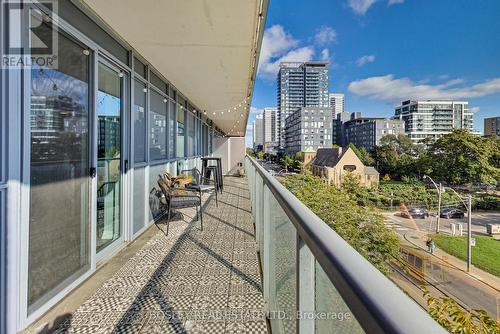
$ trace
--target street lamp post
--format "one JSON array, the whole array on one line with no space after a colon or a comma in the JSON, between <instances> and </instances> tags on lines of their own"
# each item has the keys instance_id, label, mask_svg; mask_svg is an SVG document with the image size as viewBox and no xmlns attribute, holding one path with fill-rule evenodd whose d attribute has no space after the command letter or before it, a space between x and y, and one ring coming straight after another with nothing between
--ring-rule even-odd
<instances>
[{"instance_id":1,"label":"street lamp post","mask_svg":"<svg viewBox=\"0 0 500 334\"><path fill-rule=\"evenodd\" d=\"M441 210L442 196L443 188L441 183L437 184L436 183L430 176L426 175L424 175L423 178L424 179L428 178L433 184L438 192L438 207L436 225L436 234L440 233L439 232L440 226L440 214Z\"/></svg>"},{"instance_id":2,"label":"street lamp post","mask_svg":"<svg viewBox=\"0 0 500 334\"><path fill-rule=\"evenodd\" d=\"M467 203L461 195L456 192L453 188L449 187L446 187L449 189L453 191L459 198L463 204L467 209L468 219L467 243L467 272L470 272L471 266L471 261L472 255L471 256L472 227L472 196L470 193L467 197Z\"/></svg>"},{"instance_id":3,"label":"street lamp post","mask_svg":"<svg viewBox=\"0 0 500 334\"><path fill-rule=\"evenodd\" d=\"M472 197L469 193L468 198L468 207L467 205L468 213L468 237L467 248L468 246L467 253L467 272L470 272L471 264L471 251L472 231L472 220L471 213L472 201Z\"/></svg>"}]
</instances>

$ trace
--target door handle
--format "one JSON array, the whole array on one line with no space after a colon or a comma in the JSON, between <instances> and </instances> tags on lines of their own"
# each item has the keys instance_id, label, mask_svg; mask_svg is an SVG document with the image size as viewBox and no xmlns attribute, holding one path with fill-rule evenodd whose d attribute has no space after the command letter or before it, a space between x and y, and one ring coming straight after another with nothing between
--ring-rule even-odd
<instances>
[{"instance_id":1,"label":"door handle","mask_svg":"<svg viewBox=\"0 0 500 334\"><path fill-rule=\"evenodd\" d=\"M125 160L124 163L124 170L125 174L127 172L129 167L129 163L128 160Z\"/></svg>"},{"instance_id":2,"label":"door handle","mask_svg":"<svg viewBox=\"0 0 500 334\"><path fill-rule=\"evenodd\" d=\"M91 178L95 178L96 176L96 171L97 173L96 167L91 167L89 170L89 177Z\"/></svg>"}]
</instances>

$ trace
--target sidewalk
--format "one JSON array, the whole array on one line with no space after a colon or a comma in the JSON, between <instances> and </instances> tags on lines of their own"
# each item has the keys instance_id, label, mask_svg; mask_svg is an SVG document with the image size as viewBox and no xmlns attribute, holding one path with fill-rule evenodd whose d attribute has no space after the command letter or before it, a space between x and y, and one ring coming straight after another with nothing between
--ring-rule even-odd
<instances>
[{"instance_id":1,"label":"sidewalk","mask_svg":"<svg viewBox=\"0 0 500 334\"><path fill-rule=\"evenodd\" d=\"M432 255L433 256L462 271L464 275L467 275L487 285L491 288L499 292L500 292L500 278L489 273L474 266L471 267L471 272L467 274L467 264L466 262L451 255L438 248L437 247ZM427 233L422 231L410 230L404 234L405 240L427 252L427 247L425 243L427 239Z\"/></svg>"}]
</instances>

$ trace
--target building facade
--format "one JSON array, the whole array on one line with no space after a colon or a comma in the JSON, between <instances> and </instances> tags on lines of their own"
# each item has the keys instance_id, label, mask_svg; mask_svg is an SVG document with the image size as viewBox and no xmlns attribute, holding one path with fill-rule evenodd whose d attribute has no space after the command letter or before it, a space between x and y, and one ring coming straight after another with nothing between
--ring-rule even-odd
<instances>
[{"instance_id":1,"label":"building facade","mask_svg":"<svg viewBox=\"0 0 500 334\"><path fill-rule=\"evenodd\" d=\"M263 114L258 114L260 115L257 115L253 123L253 145L254 149L262 149L264 142L264 121Z\"/></svg>"},{"instance_id":2,"label":"building facade","mask_svg":"<svg viewBox=\"0 0 500 334\"><path fill-rule=\"evenodd\" d=\"M366 118L357 113L353 113L353 118L343 123L343 130L344 136L343 142L345 146L351 143L359 148L363 147L369 151L373 150L379 144L382 137L391 134L393 135L404 134L404 122L400 120L396 119L372 118Z\"/></svg>"},{"instance_id":3,"label":"building facade","mask_svg":"<svg viewBox=\"0 0 500 334\"><path fill-rule=\"evenodd\" d=\"M485 118L484 121L484 136L500 136L500 117L494 117L490 118Z\"/></svg>"},{"instance_id":4,"label":"building facade","mask_svg":"<svg viewBox=\"0 0 500 334\"><path fill-rule=\"evenodd\" d=\"M284 149L287 154L294 154L298 152L302 152L331 146L332 126L332 120L331 109L327 107L302 107L290 115L286 120L286 125L284 135L285 141L285 145Z\"/></svg>"},{"instance_id":5,"label":"building facade","mask_svg":"<svg viewBox=\"0 0 500 334\"><path fill-rule=\"evenodd\" d=\"M276 153L279 148L279 139L280 135L279 126L279 115L278 111L276 107L266 107L263 111L263 126L264 136L263 140L264 144L264 151L267 153Z\"/></svg>"},{"instance_id":6,"label":"building facade","mask_svg":"<svg viewBox=\"0 0 500 334\"><path fill-rule=\"evenodd\" d=\"M279 117L279 125L281 130L280 147L283 148L285 143L283 135L286 127L286 118L301 107L329 107L328 82L328 62L281 62L277 78L277 101Z\"/></svg>"},{"instance_id":7,"label":"building facade","mask_svg":"<svg viewBox=\"0 0 500 334\"><path fill-rule=\"evenodd\" d=\"M342 93L330 93L329 96L329 100L330 106L332 109L333 114L333 118L336 119L338 114L343 113L344 111L345 105L345 101L344 94Z\"/></svg>"},{"instance_id":8,"label":"building facade","mask_svg":"<svg viewBox=\"0 0 500 334\"><path fill-rule=\"evenodd\" d=\"M436 140L445 134L449 133L455 129L466 129L473 132L473 114L469 111L468 102L464 101L442 100L407 100L395 108L395 114L393 118L404 121L405 125L405 133L412 141L417 142L428 138Z\"/></svg>"},{"instance_id":9,"label":"building facade","mask_svg":"<svg viewBox=\"0 0 500 334\"><path fill-rule=\"evenodd\" d=\"M358 178L360 186L367 187L377 187L379 183L379 173L374 167L366 166L364 165L351 148L345 148L339 147L337 148L326 148L318 149L314 158L309 165L313 175L320 177L327 184L332 185L338 188L341 186L347 174L350 174L357 178Z\"/></svg>"}]
</instances>

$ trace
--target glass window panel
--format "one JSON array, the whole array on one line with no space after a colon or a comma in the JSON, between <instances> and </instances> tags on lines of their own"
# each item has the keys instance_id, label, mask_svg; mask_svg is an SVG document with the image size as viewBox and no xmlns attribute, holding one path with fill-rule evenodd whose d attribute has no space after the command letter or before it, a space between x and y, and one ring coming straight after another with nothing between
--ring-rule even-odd
<instances>
[{"instance_id":1,"label":"glass window panel","mask_svg":"<svg viewBox=\"0 0 500 334\"><path fill-rule=\"evenodd\" d=\"M58 68L33 66L31 70L30 134L31 146L30 169L29 254L28 279L28 304L30 313L46 300L60 291L89 268L89 190L88 186L89 150L89 81L90 59L86 50L59 31L58 36ZM37 36L52 36L52 29L49 23L37 21Z\"/></svg>"},{"instance_id":2,"label":"glass window panel","mask_svg":"<svg viewBox=\"0 0 500 334\"><path fill-rule=\"evenodd\" d=\"M190 112L187 112L188 127L187 148L188 149L187 156L192 157L195 153L195 119L194 115Z\"/></svg>"},{"instance_id":3,"label":"glass window panel","mask_svg":"<svg viewBox=\"0 0 500 334\"><path fill-rule=\"evenodd\" d=\"M166 127L167 105L164 101L164 97L155 91L151 91L150 100L149 127L150 125L150 160L159 160L167 158L166 145Z\"/></svg>"},{"instance_id":4,"label":"glass window panel","mask_svg":"<svg viewBox=\"0 0 500 334\"><path fill-rule=\"evenodd\" d=\"M213 128L210 126L208 129L209 132L208 137L208 154L212 154L213 152Z\"/></svg>"},{"instance_id":5,"label":"glass window panel","mask_svg":"<svg viewBox=\"0 0 500 334\"><path fill-rule=\"evenodd\" d=\"M123 63L129 65L129 53L127 49L91 19L71 1L57 1L58 15L68 22L71 22L71 25L87 36L91 36L94 42L103 47Z\"/></svg>"},{"instance_id":6,"label":"glass window panel","mask_svg":"<svg viewBox=\"0 0 500 334\"><path fill-rule=\"evenodd\" d=\"M134 57L134 69L136 73L144 78L147 78L147 68L145 64L144 64L138 59Z\"/></svg>"},{"instance_id":7,"label":"glass window panel","mask_svg":"<svg viewBox=\"0 0 500 334\"><path fill-rule=\"evenodd\" d=\"M168 146L168 154L169 158L174 158L175 156L175 138L176 134L175 129L176 120L175 111L176 105L173 101L169 101L169 121L168 142L167 140Z\"/></svg>"},{"instance_id":8,"label":"glass window panel","mask_svg":"<svg viewBox=\"0 0 500 334\"><path fill-rule=\"evenodd\" d=\"M185 111L182 109L178 108L177 115L177 137L176 139L177 145L176 149L177 157L184 157L184 150L185 142L184 144L185 126Z\"/></svg>"},{"instance_id":9,"label":"glass window panel","mask_svg":"<svg viewBox=\"0 0 500 334\"><path fill-rule=\"evenodd\" d=\"M167 93L167 86L165 82L158 76L154 73L155 72L150 71L150 81L152 84L163 92Z\"/></svg>"},{"instance_id":10,"label":"glass window panel","mask_svg":"<svg viewBox=\"0 0 500 334\"><path fill-rule=\"evenodd\" d=\"M97 185L97 209L96 248L97 252L102 250L120 237L121 229L120 223L121 161L121 140L122 80L118 72L99 62L98 72L97 112L98 120L98 146Z\"/></svg>"},{"instance_id":11,"label":"glass window panel","mask_svg":"<svg viewBox=\"0 0 500 334\"><path fill-rule=\"evenodd\" d=\"M203 150L202 155L204 156L208 155L208 127L204 122L203 127Z\"/></svg>"},{"instance_id":12,"label":"glass window panel","mask_svg":"<svg viewBox=\"0 0 500 334\"><path fill-rule=\"evenodd\" d=\"M133 113L134 135L134 162L146 162L146 117L145 113L146 105L147 92L146 85L139 81L135 79L134 90L134 102Z\"/></svg>"},{"instance_id":13,"label":"glass window panel","mask_svg":"<svg viewBox=\"0 0 500 334\"><path fill-rule=\"evenodd\" d=\"M145 207L146 191L145 168L134 168L133 191L133 234L137 233L139 230L145 226Z\"/></svg>"}]
</instances>

